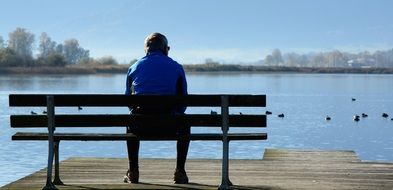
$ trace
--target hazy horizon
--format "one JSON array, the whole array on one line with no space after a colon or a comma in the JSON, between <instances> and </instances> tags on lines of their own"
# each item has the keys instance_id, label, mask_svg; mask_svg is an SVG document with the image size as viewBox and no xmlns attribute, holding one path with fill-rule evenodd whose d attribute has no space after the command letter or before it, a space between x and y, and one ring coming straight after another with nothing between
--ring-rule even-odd
<instances>
[{"instance_id":1,"label":"hazy horizon","mask_svg":"<svg viewBox=\"0 0 393 190\"><path fill-rule=\"evenodd\" d=\"M275 49L279 49L284 53L294 52L298 53L323 52L337 50L352 53L367 51L385 50L393 48L393 25L391 21L393 14L390 10L393 5L393 1L385 0L376 1L366 0L347 0L313 1L309 0L291 1L181 1L177 0L169 1L156 1L152 0L138 1L111 1L107 0L98 2L93 0L79 1L44 0L40 1L2 0L4 7L0 13L1 23L0 35L7 41L9 33L19 27L25 28L36 35L36 45L39 35L44 31L55 41L61 43L67 39L76 38L82 47L89 50L91 56L95 58L110 55L117 59L121 63L140 58L144 55L143 48L143 40L147 34L158 31L168 36L171 49L170 55L181 63L200 63L209 58L225 63L254 62L263 59Z\"/></svg>"}]
</instances>

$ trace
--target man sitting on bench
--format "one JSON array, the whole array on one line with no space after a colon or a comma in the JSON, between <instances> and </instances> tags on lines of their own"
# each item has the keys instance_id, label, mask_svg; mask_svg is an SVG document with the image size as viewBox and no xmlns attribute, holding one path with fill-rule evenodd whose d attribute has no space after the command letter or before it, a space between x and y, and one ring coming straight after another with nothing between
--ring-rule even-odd
<instances>
[{"instance_id":1,"label":"man sitting on bench","mask_svg":"<svg viewBox=\"0 0 393 190\"><path fill-rule=\"evenodd\" d=\"M130 67L127 74L126 87L126 95L136 94L171 95L187 95L187 84L185 74L182 66L168 56L169 49L168 42L165 36L159 33L152 33L145 39L144 48L146 55ZM190 126L164 126L160 127L146 126L127 126L127 133L146 136L153 135L178 135L186 136L190 134ZM129 162L129 170L124 178L124 182L129 183L139 183L139 170L138 159L140 140L127 140L127 147ZM188 178L185 170L185 166L190 140L177 140L177 161L174 176L175 183L182 184L188 183ZM141 107L131 108L131 114L184 114L186 107L170 108L163 108L158 106L154 108L145 108Z\"/></svg>"}]
</instances>

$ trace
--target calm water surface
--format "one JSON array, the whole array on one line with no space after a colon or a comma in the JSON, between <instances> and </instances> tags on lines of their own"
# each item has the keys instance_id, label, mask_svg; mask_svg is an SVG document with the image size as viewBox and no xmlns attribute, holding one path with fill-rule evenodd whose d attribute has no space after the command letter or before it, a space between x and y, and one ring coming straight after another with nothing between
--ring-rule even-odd
<instances>
[{"instance_id":1,"label":"calm water surface","mask_svg":"<svg viewBox=\"0 0 393 190\"><path fill-rule=\"evenodd\" d=\"M393 123L390 119L393 115L393 75L371 75L355 74L351 75L333 74L250 74L241 73L223 74L218 73L210 74L188 74L189 93L202 94L228 93L233 94L267 94L267 109L236 108L229 111L234 114L242 113L263 113L267 110L272 111L274 115L268 116L268 129L255 129L259 132L268 132L268 141L231 142L230 158L242 158L257 159L262 157L265 148L292 148L325 149L355 150L361 159L377 161L393 161ZM31 111L42 112L43 108L8 108L8 94L16 93L124 93L125 75L90 75L76 76L72 75L36 76L21 75L13 76L0 76L0 187L46 166L47 154L47 143L27 141L19 142L10 140L15 130L9 127L9 114L27 114ZM61 160L74 156L121 157L126 157L125 142L62 142L60 146ZM175 142L142 142L140 154L145 157L176 158ZM221 158L221 144L217 142L192 142L190 147L189 158ZM187 113L209 113L212 109L219 112L219 108L188 108ZM79 129L90 132L124 132L122 128L115 129ZM80 113L104 113L103 109L95 108L84 108ZM366 113L370 116L355 123L352 119L352 115ZM56 109L57 113L70 113L79 112L75 107L66 109ZM109 111L116 113L127 113L127 108L114 108ZM383 111L390 115L388 119L382 118ZM280 113L286 114L284 119L276 117ZM236 129L231 132L246 131L250 129ZM324 120L327 115L331 117L331 121ZM358 99L353 102L352 97ZM204 131L199 129L194 132Z\"/></svg>"}]
</instances>

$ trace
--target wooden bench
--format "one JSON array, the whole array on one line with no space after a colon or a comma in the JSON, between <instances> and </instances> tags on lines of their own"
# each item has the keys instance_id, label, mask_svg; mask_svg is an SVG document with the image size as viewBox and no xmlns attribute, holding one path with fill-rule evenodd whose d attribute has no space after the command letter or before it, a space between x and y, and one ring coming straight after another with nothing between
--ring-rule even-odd
<instances>
[{"instance_id":1,"label":"wooden bench","mask_svg":"<svg viewBox=\"0 0 393 190\"><path fill-rule=\"evenodd\" d=\"M49 142L48 156L47 179L44 189L56 189L56 185L61 185L59 166L59 143L64 140L73 141L124 141L128 139L139 139L143 141L159 141L176 140L180 138L176 136L164 136L146 137L123 133L116 134L98 133L55 133L56 128L60 127L64 128L85 127L123 127L131 125L159 125L171 126L188 125L194 127L221 127L222 132L218 133L191 133L189 140L218 140L223 142L222 179L219 189L228 189L232 184L229 179L228 169L229 153L229 141L234 140L263 140L267 139L267 133L228 133L229 127L266 127L266 115L262 114L229 114L229 107L265 107L266 103L266 95L193 95L179 96L157 95L134 95L130 96L122 95L100 94L34 94L11 94L9 97L9 107L46 107L47 114L10 115L11 127L16 128L48 128L48 133L34 132L17 132L12 136L12 140L44 140ZM146 107L167 106L208 107L221 107L221 112L212 114L159 115L127 114L129 113L119 114L55 114L55 107L126 107L141 106ZM53 162L54 160L55 173L53 183L52 180L52 172Z\"/></svg>"}]
</instances>

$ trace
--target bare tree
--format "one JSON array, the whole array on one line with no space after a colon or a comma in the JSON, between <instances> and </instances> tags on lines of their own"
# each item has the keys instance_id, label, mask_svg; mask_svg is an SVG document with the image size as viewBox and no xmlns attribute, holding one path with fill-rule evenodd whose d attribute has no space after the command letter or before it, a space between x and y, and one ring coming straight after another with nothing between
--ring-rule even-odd
<instances>
[{"instance_id":1,"label":"bare tree","mask_svg":"<svg viewBox=\"0 0 393 190\"><path fill-rule=\"evenodd\" d=\"M343 67L347 66L347 61L348 61L346 57L340 51L336 50L332 52L330 52L326 55L327 57L327 63L328 67Z\"/></svg>"},{"instance_id":2,"label":"bare tree","mask_svg":"<svg viewBox=\"0 0 393 190\"><path fill-rule=\"evenodd\" d=\"M283 63L283 60L281 52L279 49L274 49L272 53L272 56L274 63L278 65Z\"/></svg>"},{"instance_id":3,"label":"bare tree","mask_svg":"<svg viewBox=\"0 0 393 190\"><path fill-rule=\"evenodd\" d=\"M84 49L83 48L79 46L79 42L75 39L67 39L69 40L65 40L63 46L63 55L64 55L67 62L71 64L75 64L77 63L84 58L88 58L89 56L89 51Z\"/></svg>"},{"instance_id":4,"label":"bare tree","mask_svg":"<svg viewBox=\"0 0 393 190\"><path fill-rule=\"evenodd\" d=\"M24 60L33 58L32 57L32 52L34 40L34 34L30 33L26 29L17 27L15 31L9 33L9 37L8 46L9 48L14 50L16 54L16 55L20 56Z\"/></svg>"},{"instance_id":5,"label":"bare tree","mask_svg":"<svg viewBox=\"0 0 393 190\"><path fill-rule=\"evenodd\" d=\"M286 66L288 66L295 67L300 65L299 62L300 56L298 54L294 53L288 53L287 56Z\"/></svg>"},{"instance_id":6,"label":"bare tree","mask_svg":"<svg viewBox=\"0 0 393 190\"><path fill-rule=\"evenodd\" d=\"M271 55L267 55L265 58L264 62L268 65L273 65L277 66L278 65L283 64L283 62L284 62L282 57L281 52L279 49L275 49L273 50Z\"/></svg>"},{"instance_id":7,"label":"bare tree","mask_svg":"<svg viewBox=\"0 0 393 190\"><path fill-rule=\"evenodd\" d=\"M0 36L0 49L3 49L5 47L4 40L2 36Z\"/></svg>"},{"instance_id":8,"label":"bare tree","mask_svg":"<svg viewBox=\"0 0 393 190\"><path fill-rule=\"evenodd\" d=\"M63 44L59 43L61 44L58 44L55 48L55 52L59 54L63 54Z\"/></svg>"},{"instance_id":9,"label":"bare tree","mask_svg":"<svg viewBox=\"0 0 393 190\"><path fill-rule=\"evenodd\" d=\"M69 40L65 40L63 46L63 51L66 61L71 64L75 64L78 56L79 43L78 42L76 39L67 39Z\"/></svg>"},{"instance_id":10,"label":"bare tree","mask_svg":"<svg viewBox=\"0 0 393 190\"><path fill-rule=\"evenodd\" d=\"M272 54L271 56L270 54L266 56L264 60L264 63L267 65L272 65L274 61L273 60Z\"/></svg>"},{"instance_id":11,"label":"bare tree","mask_svg":"<svg viewBox=\"0 0 393 190\"><path fill-rule=\"evenodd\" d=\"M310 62L310 66L317 67L326 67L325 62L325 57L323 53L319 53L315 55L311 58Z\"/></svg>"},{"instance_id":12,"label":"bare tree","mask_svg":"<svg viewBox=\"0 0 393 190\"><path fill-rule=\"evenodd\" d=\"M55 53L56 42L52 41L50 37L44 32L43 32L40 37L39 48L40 54L39 56L43 58L47 58L49 55L50 54Z\"/></svg>"}]
</instances>

